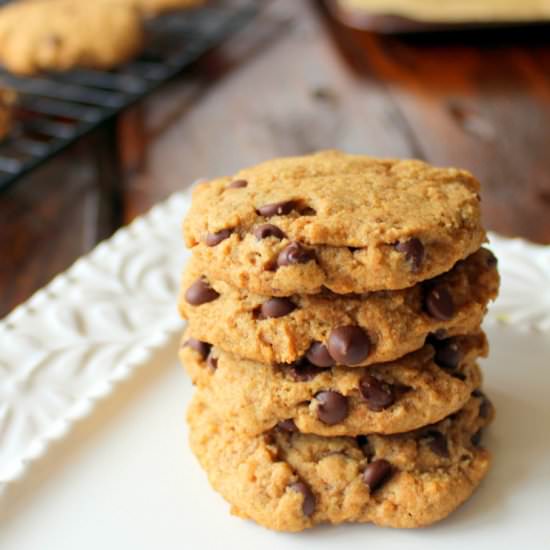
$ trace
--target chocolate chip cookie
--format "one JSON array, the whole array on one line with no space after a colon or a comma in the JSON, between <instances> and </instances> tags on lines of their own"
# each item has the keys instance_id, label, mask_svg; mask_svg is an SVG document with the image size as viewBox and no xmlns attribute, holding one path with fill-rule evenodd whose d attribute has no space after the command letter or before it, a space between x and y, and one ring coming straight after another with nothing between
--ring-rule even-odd
<instances>
[{"instance_id":1,"label":"chocolate chip cookie","mask_svg":"<svg viewBox=\"0 0 550 550\"><path fill-rule=\"evenodd\" d=\"M436 422L461 408L468 400L472 391L481 385L481 374L475 360L487 354L487 343L484 334L478 334L439 340L434 339L420 350L392 362L354 369L343 367L319 368L306 361L290 366L274 367L241 359L202 342L184 337L180 353L180 358L191 378L213 411L243 433L256 435L279 425L289 430L326 436L405 432Z\"/></svg>"},{"instance_id":2,"label":"chocolate chip cookie","mask_svg":"<svg viewBox=\"0 0 550 550\"><path fill-rule=\"evenodd\" d=\"M83 2L75 0L30 0L22 2L11 3L0 9L0 60L7 69L15 73L31 74L43 71L63 71L77 66L107 69L127 60L137 53L142 45L143 35L141 16L135 7L105 0L94 0L94 2Z\"/></svg>"},{"instance_id":3,"label":"chocolate chip cookie","mask_svg":"<svg viewBox=\"0 0 550 550\"><path fill-rule=\"evenodd\" d=\"M194 190L192 206L184 224L185 241L201 263L209 280L222 280L234 286L268 296L287 296L295 294L316 294L327 288L336 293L360 293L372 291L402 289L445 272L478 249L486 237L480 223L479 184L470 173L461 170L436 168L416 160L384 160L332 151L326 151L309 156L277 159L241 171L235 175L199 184Z\"/></svg>"},{"instance_id":4,"label":"chocolate chip cookie","mask_svg":"<svg viewBox=\"0 0 550 550\"><path fill-rule=\"evenodd\" d=\"M266 363L292 363L304 357L319 367L328 367L337 364L352 366L365 365L393 360L421 347L430 332L449 336L473 332L479 327L487 308L488 301L496 298L499 282L496 261L491 251L481 249L465 260L458 262L452 270L445 274L407 289L392 292L380 291L362 295L338 295L328 291L315 295L295 295L288 297L266 297L233 287L224 282L206 280L202 266L195 260L191 260L183 277L182 292L179 303L182 315L189 320L189 335L195 339L204 340L241 357Z\"/></svg>"},{"instance_id":5,"label":"chocolate chip cookie","mask_svg":"<svg viewBox=\"0 0 550 550\"><path fill-rule=\"evenodd\" d=\"M470 496L488 471L491 456L480 444L482 430L490 421L493 415L492 407L484 396L476 392L461 411L437 423L413 432L390 436L324 437L278 428L256 436L245 435L231 423L217 416L199 390L194 398L188 413L191 447L207 474L212 485L231 505L231 510L235 515L251 519L268 528L283 531L299 531L321 523L368 522L390 527L415 527L424 526L444 518Z\"/></svg>"}]
</instances>

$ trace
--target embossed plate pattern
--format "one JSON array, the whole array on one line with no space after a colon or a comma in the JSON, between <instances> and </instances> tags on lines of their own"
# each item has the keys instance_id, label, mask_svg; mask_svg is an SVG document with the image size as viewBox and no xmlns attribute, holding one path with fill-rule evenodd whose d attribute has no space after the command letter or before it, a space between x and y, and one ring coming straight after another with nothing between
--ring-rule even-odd
<instances>
[{"instance_id":1,"label":"embossed plate pattern","mask_svg":"<svg viewBox=\"0 0 550 550\"><path fill-rule=\"evenodd\" d=\"M117 233L87 256L79 260L65 273L60 275L0 323L0 486L22 474L27 463L43 453L49 441L65 434L73 421L87 414L98 399L108 394L116 382L128 377L133 370L149 360L154 350L161 348L181 326L174 298L185 257L179 225L188 203L187 194L178 194Z\"/></svg>"}]
</instances>

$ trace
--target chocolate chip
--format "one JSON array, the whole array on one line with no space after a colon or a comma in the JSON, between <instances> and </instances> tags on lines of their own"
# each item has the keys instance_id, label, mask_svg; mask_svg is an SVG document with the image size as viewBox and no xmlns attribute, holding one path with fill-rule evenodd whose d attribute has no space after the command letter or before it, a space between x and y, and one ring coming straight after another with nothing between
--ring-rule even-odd
<instances>
[{"instance_id":1,"label":"chocolate chip","mask_svg":"<svg viewBox=\"0 0 550 550\"><path fill-rule=\"evenodd\" d=\"M366 402L369 409L376 412L379 412L391 406L395 401L395 397L392 388L392 386L380 380L369 374L365 374L360 380L359 387L361 393Z\"/></svg>"},{"instance_id":2,"label":"chocolate chip","mask_svg":"<svg viewBox=\"0 0 550 550\"><path fill-rule=\"evenodd\" d=\"M307 517L311 516L315 510L315 497L308 485L302 481L298 481L290 485L290 488L294 491L302 494L303 498L302 510L304 515Z\"/></svg>"},{"instance_id":3,"label":"chocolate chip","mask_svg":"<svg viewBox=\"0 0 550 550\"><path fill-rule=\"evenodd\" d=\"M455 313L455 309L452 297L447 288L442 285L435 285L427 291L424 301L424 304L427 311L433 318L445 321L451 319Z\"/></svg>"},{"instance_id":4,"label":"chocolate chip","mask_svg":"<svg viewBox=\"0 0 550 550\"><path fill-rule=\"evenodd\" d=\"M210 302L218 298L219 294L213 289L205 279L201 277L194 282L187 290L185 294L185 299L189 304L197 306Z\"/></svg>"},{"instance_id":5,"label":"chocolate chip","mask_svg":"<svg viewBox=\"0 0 550 550\"><path fill-rule=\"evenodd\" d=\"M435 349L434 362L440 367L445 369L454 370L458 368L462 359L462 351L455 339L447 339L431 343Z\"/></svg>"},{"instance_id":6,"label":"chocolate chip","mask_svg":"<svg viewBox=\"0 0 550 550\"><path fill-rule=\"evenodd\" d=\"M279 254L277 258L277 266L281 267L298 264L306 263L315 259L315 254L313 250L307 249L297 242L295 241L287 245Z\"/></svg>"},{"instance_id":7,"label":"chocolate chip","mask_svg":"<svg viewBox=\"0 0 550 550\"><path fill-rule=\"evenodd\" d=\"M267 261L264 265L264 269L265 271L274 272L278 269L278 264L277 266L276 260L269 260L271 261Z\"/></svg>"},{"instance_id":8,"label":"chocolate chip","mask_svg":"<svg viewBox=\"0 0 550 550\"><path fill-rule=\"evenodd\" d=\"M370 350L370 341L367 333L358 326L341 326L332 330L329 336L328 343L328 349L331 356L339 363L345 365L355 365L360 363L366 359Z\"/></svg>"},{"instance_id":9,"label":"chocolate chip","mask_svg":"<svg viewBox=\"0 0 550 550\"><path fill-rule=\"evenodd\" d=\"M224 240L230 237L232 233L232 229L224 229L215 233L208 233L206 237L205 242L207 246L211 247L215 246Z\"/></svg>"},{"instance_id":10,"label":"chocolate chip","mask_svg":"<svg viewBox=\"0 0 550 550\"><path fill-rule=\"evenodd\" d=\"M448 338L448 332L446 329L440 328L434 332L430 334L430 337L433 337L433 339L438 340L443 340L447 338Z\"/></svg>"},{"instance_id":11,"label":"chocolate chip","mask_svg":"<svg viewBox=\"0 0 550 550\"><path fill-rule=\"evenodd\" d=\"M204 342L194 338L189 338L183 345L192 349L200 354L203 360L207 358L210 352L212 345L206 342Z\"/></svg>"},{"instance_id":12,"label":"chocolate chip","mask_svg":"<svg viewBox=\"0 0 550 550\"><path fill-rule=\"evenodd\" d=\"M299 431L293 419L287 419L281 421L277 423L276 427L282 431L292 433L298 432Z\"/></svg>"},{"instance_id":13,"label":"chocolate chip","mask_svg":"<svg viewBox=\"0 0 550 550\"><path fill-rule=\"evenodd\" d=\"M230 189L243 188L247 187L248 183L246 180L240 179L234 181L227 186L226 189Z\"/></svg>"},{"instance_id":14,"label":"chocolate chip","mask_svg":"<svg viewBox=\"0 0 550 550\"><path fill-rule=\"evenodd\" d=\"M362 478L364 483L368 486L371 493L372 493L382 486L391 476L393 472L393 467L389 462L383 459L379 459L368 464L363 473Z\"/></svg>"},{"instance_id":15,"label":"chocolate chip","mask_svg":"<svg viewBox=\"0 0 550 550\"><path fill-rule=\"evenodd\" d=\"M311 216L316 215L316 211L313 208L309 207L303 207L299 209L299 212L301 216Z\"/></svg>"},{"instance_id":16,"label":"chocolate chip","mask_svg":"<svg viewBox=\"0 0 550 550\"><path fill-rule=\"evenodd\" d=\"M452 377L458 379L462 381L465 381L467 377L466 376L464 373L460 372L454 372L450 374Z\"/></svg>"},{"instance_id":17,"label":"chocolate chip","mask_svg":"<svg viewBox=\"0 0 550 550\"><path fill-rule=\"evenodd\" d=\"M416 273L419 271L423 261L425 251L422 242L417 238L413 238L406 241L395 244L395 249L399 252L404 254L406 260L411 266L411 272Z\"/></svg>"},{"instance_id":18,"label":"chocolate chip","mask_svg":"<svg viewBox=\"0 0 550 550\"><path fill-rule=\"evenodd\" d=\"M358 446L361 450L366 458L370 461L374 455L374 453L367 437L363 435L356 436L356 441Z\"/></svg>"},{"instance_id":19,"label":"chocolate chip","mask_svg":"<svg viewBox=\"0 0 550 550\"><path fill-rule=\"evenodd\" d=\"M490 401L487 397L481 390L477 389L472 392L472 396L473 396L482 400L479 406L479 417L486 419L490 414L492 406Z\"/></svg>"},{"instance_id":20,"label":"chocolate chip","mask_svg":"<svg viewBox=\"0 0 550 550\"><path fill-rule=\"evenodd\" d=\"M409 392L413 390L413 388L409 386L401 384L392 384L391 387L394 398L396 401L402 397L404 395Z\"/></svg>"},{"instance_id":21,"label":"chocolate chip","mask_svg":"<svg viewBox=\"0 0 550 550\"><path fill-rule=\"evenodd\" d=\"M347 398L341 394L335 391L322 391L317 394L316 398L319 403L317 413L319 420L328 425L334 425L342 421L348 416L349 408Z\"/></svg>"},{"instance_id":22,"label":"chocolate chip","mask_svg":"<svg viewBox=\"0 0 550 550\"><path fill-rule=\"evenodd\" d=\"M480 405L479 410L479 416L484 419L489 417L492 407L491 403L489 399L485 398Z\"/></svg>"},{"instance_id":23,"label":"chocolate chip","mask_svg":"<svg viewBox=\"0 0 550 550\"><path fill-rule=\"evenodd\" d=\"M258 226L254 229L253 233L257 240L261 240L269 237L273 237L279 239L287 238L282 230L278 227L272 224L263 224Z\"/></svg>"},{"instance_id":24,"label":"chocolate chip","mask_svg":"<svg viewBox=\"0 0 550 550\"><path fill-rule=\"evenodd\" d=\"M448 446L446 437L440 431L434 430L430 430L425 434L429 441L429 446L432 452L444 458L448 458L449 456Z\"/></svg>"},{"instance_id":25,"label":"chocolate chip","mask_svg":"<svg viewBox=\"0 0 550 550\"><path fill-rule=\"evenodd\" d=\"M472 435L471 440L472 445L478 447L481 443L483 433L482 429L479 429L476 433Z\"/></svg>"},{"instance_id":26,"label":"chocolate chip","mask_svg":"<svg viewBox=\"0 0 550 550\"><path fill-rule=\"evenodd\" d=\"M486 249L486 265L489 267L494 267L498 264L498 260L494 254L490 250Z\"/></svg>"},{"instance_id":27,"label":"chocolate chip","mask_svg":"<svg viewBox=\"0 0 550 550\"><path fill-rule=\"evenodd\" d=\"M292 301L287 298L272 298L261 305L259 319L278 318L286 315L290 313L296 309L296 305Z\"/></svg>"},{"instance_id":28,"label":"chocolate chip","mask_svg":"<svg viewBox=\"0 0 550 550\"><path fill-rule=\"evenodd\" d=\"M313 342L309 349L306 353L306 358L314 365L321 367L331 367L336 363L329 353L328 349L323 343L319 342Z\"/></svg>"},{"instance_id":29,"label":"chocolate chip","mask_svg":"<svg viewBox=\"0 0 550 550\"><path fill-rule=\"evenodd\" d=\"M60 36L53 34L46 36L46 39L48 46L55 47L57 48L63 44L63 41Z\"/></svg>"},{"instance_id":30,"label":"chocolate chip","mask_svg":"<svg viewBox=\"0 0 550 550\"><path fill-rule=\"evenodd\" d=\"M311 380L323 372L328 369L318 367L313 365L306 360L303 359L290 366L290 372L294 379L297 381L303 382Z\"/></svg>"},{"instance_id":31,"label":"chocolate chip","mask_svg":"<svg viewBox=\"0 0 550 550\"><path fill-rule=\"evenodd\" d=\"M207 366L213 371L215 371L217 368L218 362L218 358L214 357L211 353L208 357L207 362Z\"/></svg>"},{"instance_id":32,"label":"chocolate chip","mask_svg":"<svg viewBox=\"0 0 550 550\"><path fill-rule=\"evenodd\" d=\"M295 201L287 201L285 202L280 202L267 204L262 206L257 209L257 213L262 216L269 217L277 215L285 215L291 212L295 207Z\"/></svg>"}]
</instances>

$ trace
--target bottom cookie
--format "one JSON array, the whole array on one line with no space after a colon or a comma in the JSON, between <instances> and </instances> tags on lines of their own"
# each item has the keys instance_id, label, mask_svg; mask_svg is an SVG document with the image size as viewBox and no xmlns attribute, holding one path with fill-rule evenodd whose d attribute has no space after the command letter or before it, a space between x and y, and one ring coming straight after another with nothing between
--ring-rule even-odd
<instances>
[{"instance_id":1,"label":"bottom cookie","mask_svg":"<svg viewBox=\"0 0 550 550\"><path fill-rule=\"evenodd\" d=\"M491 420L494 414L491 404L481 392L475 391L470 400L460 411L438 423L408 433L388 436L327 437L298 433L291 424L286 431L284 425L258 436L246 436L216 416L198 390L188 410L191 448L208 475L211 484L232 506L232 514L251 519L268 528L283 531L299 531L321 523L368 522L389 527L419 527L441 520L469 498L489 469L491 455L480 446L481 431Z\"/></svg>"}]
</instances>

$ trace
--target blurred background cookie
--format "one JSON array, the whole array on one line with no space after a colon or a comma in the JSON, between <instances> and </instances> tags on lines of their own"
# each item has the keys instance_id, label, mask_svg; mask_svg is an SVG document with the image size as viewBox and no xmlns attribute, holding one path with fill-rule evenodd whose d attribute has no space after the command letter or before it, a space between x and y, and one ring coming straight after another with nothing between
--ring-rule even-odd
<instances>
[{"instance_id":1,"label":"blurred background cookie","mask_svg":"<svg viewBox=\"0 0 550 550\"><path fill-rule=\"evenodd\" d=\"M96 0L90 3L71 0L31 0L7 5L0 10L0 60L7 69L15 73L30 74L42 71L62 71L78 66L106 69L114 66L134 56L142 46L143 38L142 22L139 12L134 6L107 0Z\"/></svg>"}]
</instances>

